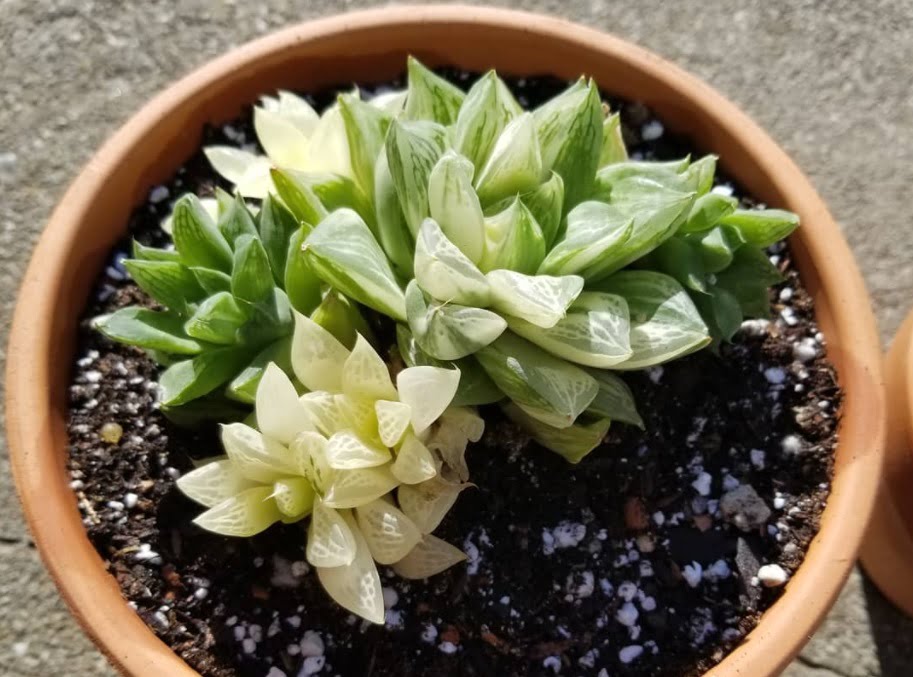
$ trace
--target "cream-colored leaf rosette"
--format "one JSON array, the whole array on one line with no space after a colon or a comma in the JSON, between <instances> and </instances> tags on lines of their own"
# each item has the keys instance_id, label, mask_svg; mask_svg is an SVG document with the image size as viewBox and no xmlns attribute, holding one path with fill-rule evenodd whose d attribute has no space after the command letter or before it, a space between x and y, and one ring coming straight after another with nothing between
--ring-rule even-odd
<instances>
[{"instance_id":1,"label":"cream-colored leaf rosette","mask_svg":"<svg viewBox=\"0 0 913 677\"><path fill-rule=\"evenodd\" d=\"M382 588L376 564L390 565L403 578L426 578L466 559L461 551L431 534L469 483L464 456L467 443L481 438L485 423L472 410L449 406L458 388L460 371L430 366L404 368L392 379L385 362L360 334L351 351L312 319L297 314L292 347L292 370L305 391L301 396L290 378L273 363L266 369L256 393L256 428L238 422L222 426L221 436L226 455L182 476L177 485L187 496L209 508L194 521L206 530L229 536L249 537L279 521L290 523L309 517L306 556L328 594L342 607L374 623L384 623Z\"/></svg>"}]
</instances>

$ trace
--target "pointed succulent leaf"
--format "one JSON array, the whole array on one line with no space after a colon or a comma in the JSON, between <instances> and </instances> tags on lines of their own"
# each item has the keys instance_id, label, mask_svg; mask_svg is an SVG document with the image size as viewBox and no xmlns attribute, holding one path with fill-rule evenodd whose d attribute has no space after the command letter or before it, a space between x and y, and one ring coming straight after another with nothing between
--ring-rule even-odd
<instances>
[{"instance_id":1,"label":"pointed succulent leaf","mask_svg":"<svg viewBox=\"0 0 913 677\"><path fill-rule=\"evenodd\" d=\"M409 485L400 485L397 491L397 497L401 509L407 515L423 534L429 534L434 531L455 503L460 493L471 485L467 484L454 484L436 477L419 484Z\"/></svg>"},{"instance_id":2,"label":"pointed succulent leaf","mask_svg":"<svg viewBox=\"0 0 913 677\"><path fill-rule=\"evenodd\" d=\"M374 210L373 205L367 195L356 183L353 179L345 175L327 172L289 172L292 179L300 186L313 192L327 213L346 208L354 210L368 225L372 230L374 225ZM307 223L319 223L309 221L302 219Z\"/></svg>"},{"instance_id":3,"label":"pointed succulent leaf","mask_svg":"<svg viewBox=\"0 0 913 677\"><path fill-rule=\"evenodd\" d=\"M734 198L713 193L707 193L697 198L686 221L681 227L679 232L684 233L704 232L715 226L722 220L733 213L739 202Z\"/></svg>"},{"instance_id":4,"label":"pointed succulent leaf","mask_svg":"<svg viewBox=\"0 0 913 677\"><path fill-rule=\"evenodd\" d=\"M385 136L391 120L389 113L360 99L357 94L345 94L338 96L339 107L345 126L353 172L360 187L367 195L374 191L374 170L377 157L383 150Z\"/></svg>"},{"instance_id":5,"label":"pointed succulent leaf","mask_svg":"<svg viewBox=\"0 0 913 677\"><path fill-rule=\"evenodd\" d=\"M305 477L293 477L276 481L273 486L273 497L277 506L286 519L290 518L294 520L302 518L311 512L316 495L312 485Z\"/></svg>"},{"instance_id":6,"label":"pointed succulent leaf","mask_svg":"<svg viewBox=\"0 0 913 677\"><path fill-rule=\"evenodd\" d=\"M221 439L227 455L239 473L249 479L266 483L271 483L282 477L296 474L296 468L291 461L291 456L287 447L278 441L262 434L253 428L242 423L234 423L221 426Z\"/></svg>"},{"instance_id":7,"label":"pointed succulent leaf","mask_svg":"<svg viewBox=\"0 0 913 677\"><path fill-rule=\"evenodd\" d=\"M603 121L602 144L598 166L603 167L607 165L628 161L628 153L623 139L619 113L614 113L606 117Z\"/></svg>"},{"instance_id":8,"label":"pointed succulent leaf","mask_svg":"<svg viewBox=\"0 0 913 677\"><path fill-rule=\"evenodd\" d=\"M407 366L430 366L459 369L461 373L459 387L452 403L453 406L475 406L496 402L503 398L503 394L477 362L471 358L467 358L453 362L447 362L433 358L421 349L408 328L398 324L396 329L398 350Z\"/></svg>"},{"instance_id":9,"label":"pointed succulent leaf","mask_svg":"<svg viewBox=\"0 0 913 677\"><path fill-rule=\"evenodd\" d=\"M587 409L598 393L598 386L595 380L582 369L543 350L510 332L506 332L496 342L478 352L476 357L501 390L529 415L554 427L568 427Z\"/></svg>"},{"instance_id":10,"label":"pointed succulent leaf","mask_svg":"<svg viewBox=\"0 0 913 677\"><path fill-rule=\"evenodd\" d=\"M286 445L290 444L300 432L313 429L313 423L299 400L297 391L285 372L274 363L270 363L266 367L260 380L256 394L256 415L257 425L264 435Z\"/></svg>"},{"instance_id":11,"label":"pointed succulent leaf","mask_svg":"<svg viewBox=\"0 0 913 677\"><path fill-rule=\"evenodd\" d=\"M668 161L650 161L636 160L614 163L604 166L597 171L595 192L603 199L608 199L615 185L626 179L633 178L653 181L667 188L686 192L697 184L688 180L686 173L691 165L690 156L680 159Z\"/></svg>"},{"instance_id":12,"label":"pointed succulent leaf","mask_svg":"<svg viewBox=\"0 0 913 677\"><path fill-rule=\"evenodd\" d=\"M553 170L562 177L565 187L564 209L568 211L581 201L590 195L602 151L603 117L601 97L593 80L584 86L574 85L565 92L537 109L534 114L541 150L543 170Z\"/></svg>"},{"instance_id":13,"label":"pointed succulent leaf","mask_svg":"<svg viewBox=\"0 0 913 677\"><path fill-rule=\"evenodd\" d=\"M485 227L483 214L479 199L472 186L474 168L472 162L452 150L448 150L438 161L432 170L429 178L428 197L431 218L436 221L449 241L455 244L462 254L474 263L479 262L484 252L485 244Z\"/></svg>"},{"instance_id":14,"label":"pointed succulent leaf","mask_svg":"<svg viewBox=\"0 0 913 677\"><path fill-rule=\"evenodd\" d=\"M786 238L799 226L799 217L794 213L778 209L744 210L739 209L721 218L721 222L736 229L745 241L757 247L764 248Z\"/></svg>"},{"instance_id":15,"label":"pointed succulent leaf","mask_svg":"<svg viewBox=\"0 0 913 677\"><path fill-rule=\"evenodd\" d=\"M402 578L414 580L428 578L442 572L459 563L466 560L467 556L457 548L443 540L429 534L425 536L413 549L410 553L393 565L394 572Z\"/></svg>"},{"instance_id":16,"label":"pointed succulent leaf","mask_svg":"<svg viewBox=\"0 0 913 677\"><path fill-rule=\"evenodd\" d=\"M631 237L635 221L631 216L604 202L586 201L577 205L567 216L567 229L563 238L551 249L539 268L539 273L558 275L576 274L588 269L600 266L602 262L615 256Z\"/></svg>"},{"instance_id":17,"label":"pointed succulent leaf","mask_svg":"<svg viewBox=\"0 0 913 677\"><path fill-rule=\"evenodd\" d=\"M266 96L261 97L262 108L272 112L281 114L284 118L290 122L305 136L310 137L315 130L319 121L319 116L310 104L304 99L288 91L279 90L276 97Z\"/></svg>"},{"instance_id":18,"label":"pointed succulent leaf","mask_svg":"<svg viewBox=\"0 0 913 677\"><path fill-rule=\"evenodd\" d=\"M707 289L707 293L701 294L691 294L692 298L711 334L715 342L724 341L730 341L740 327L744 319L744 315L738 299L726 289L713 285Z\"/></svg>"},{"instance_id":19,"label":"pointed succulent leaf","mask_svg":"<svg viewBox=\"0 0 913 677\"><path fill-rule=\"evenodd\" d=\"M216 172L235 186L242 196L259 199L265 198L271 186L269 171L271 163L267 157L254 154L247 151L228 146L210 146L204 148L204 153Z\"/></svg>"},{"instance_id":20,"label":"pointed succulent leaf","mask_svg":"<svg viewBox=\"0 0 913 677\"><path fill-rule=\"evenodd\" d=\"M221 209L217 223L217 227L231 247L235 247L235 242L241 235L248 235L254 237L259 237L253 217L244 201L239 194L234 196L225 194L225 209Z\"/></svg>"},{"instance_id":21,"label":"pointed succulent leaf","mask_svg":"<svg viewBox=\"0 0 913 677\"><path fill-rule=\"evenodd\" d=\"M231 292L231 276L221 271L207 268L197 267L191 267L190 270L197 282L207 295L213 295L222 292Z\"/></svg>"},{"instance_id":22,"label":"pointed succulent leaf","mask_svg":"<svg viewBox=\"0 0 913 677\"><path fill-rule=\"evenodd\" d=\"M505 84L494 71L490 71L476 81L469 91L459 111L454 130L454 148L462 155L469 159L476 168L484 166L500 134L511 121L522 113L522 109Z\"/></svg>"},{"instance_id":23,"label":"pointed succulent leaf","mask_svg":"<svg viewBox=\"0 0 913 677\"><path fill-rule=\"evenodd\" d=\"M172 249L157 248L144 245L138 241L134 240L132 244L132 255L134 259L150 261L169 261L180 262L180 255L176 250Z\"/></svg>"},{"instance_id":24,"label":"pointed succulent leaf","mask_svg":"<svg viewBox=\"0 0 913 677\"><path fill-rule=\"evenodd\" d=\"M301 396L300 401L320 433L326 436L330 436L335 432L345 428L347 422L342 412L339 408L335 395L324 391L316 391L307 393Z\"/></svg>"},{"instance_id":25,"label":"pointed succulent leaf","mask_svg":"<svg viewBox=\"0 0 913 677\"><path fill-rule=\"evenodd\" d=\"M327 209L320 200L314 190L313 186L303 180L303 174L280 168L273 168L270 173L277 193L285 205L298 221L312 226L320 222L328 213Z\"/></svg>"},{"instance_id":26,"label":"pointed succulent leaf","mask_svg":"<svg viewBox=\"0 0 913 677\"><path fill-rule=\"evenodd\" d=\"M408 432L396 455L396 459L391 467L392 474L403 484L417 484L435 477L438 473L434 458L430 451L413 433Z\"/></svg>"},{"instance_id":27,"label":"pointed succulent leaf","mask_svg":"<svg viewBox=\"0 0 913 677\"><path fill-rule=\"evenodd\" d=\"M311 319L328 331L342 343L346 348L350 349L355 346L357 335L362 335L371 343L375 343L374 334L361 313L357 305L335 290L330 289L325 294L320 304L310 315Z\"/></svg>"},{"instance_id":28,"label":"pointed succulent leaf","mask_svg":"<svg viewBox=\"0 0 913 677\"><path fill-rule=\"evenodd\" d=\"M260 239L250 235L242 235L236 239L231 280L231 293L237 298L252 303L256 303L264 299L268 293L274 289L274 283L267 253Z\"/></svg>"},{"instance_id":29,"label":"pointed succulent leaf","mask_svg":"<svg viewBox=\"0 0 913 677\"><path fill-rule=\"evenodd\" d=\"M380 499L355 509L357 524L368 545L373 559L380 564L389 565L401 560L418 544L422 536L415 524L400 510L387 501Z\"/></svg>"},{"instance_id":30,"label":"pointed succulent leaf","mask_svg":"<svg viewBox=\"0 0 913 677\"><path fill-rule=\"evenodd\" d=\"M611 420L607 418L599 418L589 422L579 422L564 428L555 428L529 415L519 407L512 403L503 406L508 417L530 434L542 446L562 456L572 464L578 463L601 444L611 425Z\"/></svg>"},{"instance_id":31,"label":"pointed succulent leaf","mask_svg":"<svg viewBox=\"0 0 913 677\"><path fill-rule=\"evenodd\" d=\"M289 463L296 470L295 474L306 478L318 492L322 492L329 484L335 473L329 466L326 457L327 440L323 433L311 430L306 430L299 433L288 447ZM303 407L306 403L303 396L301 400Z\"/></svg>"},{"instance_id":32,"label":"pointed succulent leaf","mask_svg":"<svg viewBox=\"0 0 913 677\"><path fill-rule=\"evenodd\" d=\"M337 472L324 497L327 506L339 509L353 508L370 502L392 491L400 483L392 474L388 466L376 467Z\"/></svg>"},{"instance_id":33,"label":"pointed succulent leaf","mask_svg":"<svg viewBox=\"0 0 913 677\"><path fill-rule=\"evenodd\" d=\"M223 458L205 464L182 476L177 481L178 487L185 496L207 507L211 508L226 500L235 496L243 491L257 486L256 482L243 476L229 459Z\"/></svg>"},{"instance_id":34,"label":"pointed succulent leaf","mask_svg":"<svg viewBox=\"0 0 913 677\"><path fill-rule=\"evenodd\" d=\"M405 320L405 297L384 254L365 223L357 213L349 209L340 209L324 219L309 235L304 246L307 261L316 274L328 284L355 300L397 320Z\"/></svg>"},{"instance_id":35,"label":"pointed succulent leaf","mask_svg":"<svg viewBox=\"0 0 913 677\"><path fill-rule=\"evenodd\" d=\"M387 447L394 447L399 443L411 424L411 408L406 404L396 401L380 399L374 403L375 413L378 423L378 434L383 444Z\"/></svg>"},{"instance_id":36,"label":"pointed succulent leaf","mask_svg":"<svg viewBox=\"0 0 913 677\"><path fill-rule=\"evenodd\" d=\"M418 435L425 431L443 412L452 401L457 390L460 379L460 371L456 369L446 369L428 366L417 366L401 370L397 375L397 387L400 401L410 406L411 410L413 431Z\"/></svg>"},{"instance_id":37,"label":"pointed succulent leaf","mask_svg":"<svg viewBox=\"0 0 913 677\"><path fill-rule=\"evenodd\" d=\"M687 177L691 183L691 189L701 196L709 192L713 185L718 158L714 155L707 155L691 164L686 172Z\"/></svg>"},{"instance_id":38,"label":"pointed succulent leaf","mask_svg":"<svg viewBox=\"0 0 913 677\"><path fill-rule=\"evenodd\" d=\"M372 623L384 624L384 609L382 589L380 579L368 545L351 516L343 516L355 541L355 556L351 563L343 566L329 567L317 566L318 578L327 593L336 603L356 615Z\"/></svg>"},{"instance_id":39,"label":"pointed succulent leaf","mask_svg":"<svg viewBox=\"0 0 913 677\"><path fill-rule=\"evenodd\" d=\"M396 116L400 114L404 111L405 103L408 93L404 88L403 90L391 90L376 94L369 100L369 104L386 112L392 116Z\"/></svg>"},{"instance_id":40,"label":"pointed succulent leaf","mask_svg":"<svg viewBox=\"0 0 913 677\"><path fill-rule=\"evenodd\" d=\"M512 331L557 356L578 364L604 369L609 368L630 358L632 354L629 337L630 327L628 307L623 297L597 292L582 292L570 307L566 316L547 331L521 318L508 317L508 323Z\"/></svg>"},{"instance_id":41,"label":"pointed succulent leaf","mask_svg":"<svg viewBox=\"0 0 913 677\"><path fill-rule=\"evenodd\" d=\"M287 292L288 298L293 308L300 313L309 314L321 303L321 281L310 264L303 248L306 241L312 230L309 225L302 225L297 231L293 233L287 245L286 263L284 274L284 287Z\"/></svg>"},{"instance_id":42,"label":"pointed succulent leaf","mask_svg":"<svg viewBox=\"0 0 913 677\"><path fill-rule=\"evenodd\" d=\"M493 270L487 276L492 288L492 305L497 311L523 319L539 327L547 329L555 326L566 314L567 309L579 295L584 285L583 278L573 275L556 277L545 275L526 275L506 270Z\"/></svg>"},{"instance_id":43,"label":"pointed succulent leaf","mask_svg":"<svg viewBox=\"0 0 913 677\"><path fill-rule=\"evenodd\" d=\"M238 331L238 342L253 347L260 348L290 334L293 327L292 309L287 296L281 289L274 287L269 290L264 298L256 303L242 303L249 311L249 320Z\"/></svg>"},{"instance_id":44,"label":"pointed succulent leaf","mask_svg":"<svg viewBox=\"0 0 913 677\"><path fill-rule=\"evenodd\" d=\"M379 436L378 425L373 400L350 396L342 394L334 395L338 410L342 416L345 423L344 429L357 434L364 442L378 447L383 446Z\"/></svg>"},{"instance_id":45,"label":"pointed succulent leaf","mask_svg":"<svg viewBox=\"0 0 913 677\"><path fill-rule=\"evenodd\" d=\"M536 272L546 255L545 238L539 225L530 211L519 198L515 198L508 207L485 219L485 253L479 264L479 268L485 272L500 269L512 270L522 273L531 274Z\"/></svg>"},{"instance_id":46,"label":"pointed succulent leaf","mask_svg":"<svg viewBox=\"0 0 913 677\"><path fill-rule=\"evenodd\" d=\"M536 127L532 114L525 112L510 122L500 134L485 164L476 176L475 184L479 199L484 206L507 197L534 189L542 180L544 173L543 164L536 132Z\"/></svg>"},{"instance_id":47,"label":"pointed succulent leaf","mask_svg":"<svg viewBox=\"0 0 913 677\"><path fill-rule=\"evenodd\" d=\"M450 125L455 122L465 95L460 89L424 66L415 58L410 56L407 61L408 83L408 91L404 113L406 120L432 120L443 125Z\"/></svg>"},{"instance_id":48,"label":"pointed succulent leaf","mask_svg":"<svg viewBox=\"0 0 913 677\"><path fill-rule=\"evenodd\" d=\"M597 289L624 297L629 305L631 324L631 346L633 353L631 358L615 367L617 369L640 369L659 364L688 354L706 346L711 340L707 328L685 289L676 280L666 275L646 270L621 271L597 285Z\"/></svg>"},{"instance_id":49,"label":"pointed succulent leaf","mask_svg":"<svg viewBox=\"0 0 913 677\"><path fill-rule=\"evenodd\" d=\"M718 273L727 268L732 264L735 253L745 242L738 230L728 225L719 225L705 232L689 235L687 239L694 245L699 253L703 269L709 273Z\"/></svg>"},{"instance_id":50,"label":"pointed succulent leaf","mask_svg":"<svg viewBox=\"0 0 913 677\"><path fill-rule=\"evenodd\" d=\"M601 369L592 369L587 372L596 380L599 386L599 392L587 410L588 413L601 418L608 418L612 420L630 424L644 429L643 421L637 411L633 395L630 389L622 379L610 371Z\"/></svg>"},{"instance_id":51,"label":"pointed succulent leaf","mask_svg":"<svg viewBox=\"0 0 913 677\"><path fill-rule=\"evenodd\" d=\"M684 238L674 236L662 244L647 257L648 266L659 271L667 274L674 278L687 288L700 293L705 292L707 287L707 273L702 260L701 251Z\"/></svg>"},{"instance_id":52,"label":"pointed succulent leaf","mask_svg":"<svg viewBox=\"0 0 913 677\"><path fill-rule=\"evenodd\" d=\"M284 373L291 374L292 370L290 354L291 344L291 336L287 336L270 344L254 357L252 361L229 383L226 394L233 399L251 404L255 402L257 389L263 374L268 364L275 362Z\"/></svg>"},{"instance_id":53,"label":"pointed succulent leaf","mask_svg":"<svg viewBox=\"0 0 913 677\"><path fill-rule=\"evenodd\" d=\"M413 277L414 237L407 224L392 177L386 152L381 152L377 159L374 175L375 179L374 190L376 224L378 241L398 274L407 279Z\"/></svg>"},{"instance_id":54,"label":"pointed succulent leaf","mask_svg":"<svg viewBox=\"0 0 913 677\"><path fill-rule=\"evenodd\" d=\"M307 162L308 136L293 122L280 112L256 106L254 108L253 122L258 141L274 165L281 167L297 168L305 166Z\"/></svg>"},{"instance_id":55,"label":"pointed succulent leaf","mask_svg":"<svg viewBox=\"0 0 913 677\"><path fill-rule=\"evenodd\" d=\"M341 393L343 383L342 374L344 365L350 353L332 334L309 318L296 312L292 346L291 359L295 375L306 388L313 391L327 391L331 393Z\"/></svg>"},{"instance_id":56,"label":"pointed succulent leaf","mask_svg":"<svg viewBox=\"0 0 913 677\"><path fill-rule=\"evenodd\" d=\"M352 563L356 556L357 544L354 531L337 510L327 507L321 499L315 499L313 506L313 511L307 537L306 558L311 565L320 568L343 567Z\"/></svg>"},{"instance_id":57,"label":"pointed succulent leaf","mask_svg":"<svg viewBox=\"0 0 913 677\"><path fill-rule=\"evenodd\" d=\"M367 444L351 431L340 431L335 433L330 437L326 446L326 455L329 466L335 470L341 470L345 471L372 468L383 465L390 461L392 457L388 449Z\"/></svg>"},{"instance_id":58,"label":"pointed succulent leaf","mask_svg":"<svg viewBox=\"0 0 913 677\"><path fill-rule=\"evenodd\" d=\"M429 178L434 167L446 148L447 136L445 128L438 124L424 120L410 122L395 120L391 123L386 139L385 151L393 183L407 224L413 235L417 233L422 222L429 212L428 190Z\"/></svg>"},{"instance_id":59,"label":"pointed succulent leaf","mask_svg":"<svg viewBox=\"0 0 913 677\"><path fill-rule=\"evenodd\" d=\"M229 292L220 292L207 298L184 324L184 331L190 336L206 342L224 345L232 345L236 343L238 330L247 320L249 316L246 310L240 306L237 300Z\"/></svg>"},{"instance_id":60,"label":"pointed succulent leaf","mask_svg":"<svg viewBox=\"0 0 913 677\"><path fill-rule=\"evenodd\" d=\"M232 263L232 252L228 243L196 196L188 193L176 202L172 217L172 234L176 248L185 264L216 269L226 272L230 271Z\"/></svg>"},{"instance_id":61,"label":"pointed succulent leaf","mask_svg":"<svg viewBox=\"0 0 913 677\"><path fill-rule=\"evenodd\" d=\"M550 178L532 191L521 195L522 204L526 205L542 232L547 250L551 248L558 238L564 211L564 182L559 174L552 172Z\"/></svg>"},{"instance_id":62,"label":"pointed succulent leaf","mask_svg":"<svg viewBox=\"0 0 913 677\"><path fill-rule=\"evenodd\" d=\"M160 395L163 406L174 407L184 404L209 393L225 383L239 372L251 358L251 352L246 348L221 348L206 351L191 359L174 363L159 377Z\"/></svg>"},{"instance_id":63,"label":"pointed succulent leaf","mask_svg":"<svg viewBox=\"0 0 913 677\"><path fill-rule=\"evenodd\" d=\"M342 389L347 396L372 400L387 399L396 399L397 393L393 385L387 366L383 360L363 336L358 335L354 347L343 365L342 378Z\"/></svg>"},{"instance_id":64,"label":"pointed succulent leaf","mask_svg":"<svg viewBox=\"0 0 913 677\"><path fill-rule=\"evenodd\" d=\"M107 337L124 344L174 355L196 355L203 351L204 347L202 343L186 334L183 327L184 320L172 312L159 312L140 307L132 306L117 311L112 314L99 317L93 321L93 326Z\"/></svg>"},{"instance_id":65,"label":"pointed succulent leaf","mask_svg":"<svg viewBox=\"0 0 913 677\"><path fill-rule=\"evenodd\" d=\"M350 160L350 155L345 125L339 106L334 103L323 112L310 138L307 151L307 165L300 168L306 171L313 172L326 172L349 178L353 177L353 171Z\"/></svg>"},{"instance_id":66,"label":"pointed succulent leaf","mask_svg":"<svg viewBox=\"0 0 913 677\"><path fill-rule=\"evenodd\" d=\"M128 260L124 260L124 266L136 284L154 300L169 309L181 314L188 314L189 305L203 298L204 292L189 269L179 262L159 260Z\"/></svg>"},{"instance_id":67,"label":"pointed succulent leaf","mask_svg":"<svg viewBox=\"0 0 913 677\"><path fill-rule=\"evenodd\" d=\"M204 529L221 535L239 537L250 537L265 530L274 523L280 520L282 516L275 502L271 497L271 487L256 487L247 489L209 509L194 520L195 524Z\"/></svg>"},{"instance_id":68,"label":"pointed succulent leaf","mask_svg":"<svg viewBox=\"0 0 913 677\"><path fill-rule=\"evenodd\" d=\"M412 280L407 288L406 299L407 319L411 331L422 350L438 360L455 360L472 354L497 338L507 327L507 322L499 315L488 310L426 299L416 280Z\"/></svg>"},{"instance_id":69,"label":"pointed succulent leaf","mask_svg":"<svg viewBox=\"0 0 913 677\"><path fill-rule=\"evenodd\" d=\"M419 286L434 298L441 301L484 307L490 303L489 283L480 270L454 243L449 240L443 231L433 219L425 219L418 234L415 253L415 278Z\"/></svg>"},{"instance_id":70,"label":"pointed succulent leaf","mask_svg":"<svg viewBox=\"0 0 913 677\"><path fill-rule=\"evenodd\" d=\"M284 286L286 267L290 240L293 234L299 230L299 225L296 219L288 209L271 194L264 199L258 217L259 234L267 254L276 285Z\"/></svg>"},{"instance_id":71,"label":"pointed succulent leaf","mask_svg":"<svg viewBox=\"0 0 913 677\"><path fill-rule=\"evenodd\" d=\"M734 254L732 264L716 275L716 286L731 293L738 301L744 315L748 317L766 317L770 311L768 290L771 285L781 282L783 278L779 271L770 261L764 251L752 246L742 246Z\"/></svg>"}]
</instances>

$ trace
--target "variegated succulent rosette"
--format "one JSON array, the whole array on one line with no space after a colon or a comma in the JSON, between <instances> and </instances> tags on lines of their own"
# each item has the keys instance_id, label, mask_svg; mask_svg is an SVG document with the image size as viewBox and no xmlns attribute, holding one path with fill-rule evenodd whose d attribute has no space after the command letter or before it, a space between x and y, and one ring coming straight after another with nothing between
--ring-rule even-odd
<instances>
[{"instance_id":1,"label":"variegated succulent rosette","mask_svg":"<svg viewBox=\"0 0 913 677\"><path fill-rule=\"evenodd\" d=\"M424 578L435 574L466 558L460 550L431 535L467 484L468 472L464 458L467 443L480 439L485 423L468 409L449 407L461 376L457 370L426 366L401 369L393 381L383 360L360 334L351 351L311 319L297 314L291 356L298 387L275 363L268 364L256 390L255 427L240 422L222 426L221 438L227 456L209 462L177 480L182 492L209 509L194 521L206 530L229 536L250 537L278 522L295 522L309 517L306 556L328 594L341 606L370 621L382 624L385 610L376 563L388 565L405 578Z\"/></svg>"}]
</instances>

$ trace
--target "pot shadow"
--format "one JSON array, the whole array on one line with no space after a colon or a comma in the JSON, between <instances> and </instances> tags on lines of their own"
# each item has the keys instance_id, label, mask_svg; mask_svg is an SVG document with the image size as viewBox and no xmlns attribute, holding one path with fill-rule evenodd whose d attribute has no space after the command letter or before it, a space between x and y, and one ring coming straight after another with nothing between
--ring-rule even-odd
<instances>
[{"instance_id":1,"label":"pot shadow","mask_svg":"<svg viewBox=\"0 0 913 677\"><path fill-rule=\"evenodd\" d=\"M882 677L909 677L913 672L913 618L908 617L887 600L870 580L863 574L863 592L870 621L872 637L875 643ZM901 576L906 574L898 572Z\"/></svg>"}]
</instances>

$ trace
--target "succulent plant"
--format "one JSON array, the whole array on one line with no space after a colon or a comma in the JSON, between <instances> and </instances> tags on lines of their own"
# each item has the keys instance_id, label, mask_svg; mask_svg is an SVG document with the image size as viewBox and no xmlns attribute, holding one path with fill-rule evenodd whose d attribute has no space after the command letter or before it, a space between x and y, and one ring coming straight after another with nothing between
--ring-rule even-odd
<instances>
[{"instance_id":1,"label":"succulent plant","mask_svg":"<svg viewBox=\"0 0 913 677\"><path fill-rule=\"evenodd\" d=\"M388 565L405 578L427 578L466 558L458 549L431 535L467 484L467 472L463 456L468 442L480 439L485 423L470 410L450 407L460 376L457 370L423 366L402 369L392 381L387 365L360 334L351 351L314 321L297 313L290 360L294 375L307 390L302 396L288 375L274 363L268 364L256 390L256 428L239 422L222 426L221 438L227 456L211 461L180 478L177 485L187 496L209 508L194 521L203 528L226 536L249 537L280 521L292 523L309 517L306 556L328 594L341 606L370 621L383 624L385 610L376 563Z\"/></svg>"},{"instance_id":2,"label":"succulent plant","mask_svg":"<svg viewBox=\"0 0 913 677\"><path fill-rule=\"evenodd\" d=\"M313 207L317 174L296 171L274 172L274 191L298 218L315 226L304 241L305 260L318 278L347 297L397 320L400 353L408 364L457 365L463 375L460 396L465 405L506 400L505 411L547 447L576 462L600 442L612 419L641 426L629 389L613 371L640 369L675 359L732 336L744 317L767 313L767 288L779 278L762 248L786 236L798 223L794 215L774 210L739 210L734 199L712 191L716 157L666 162L629 161L617 114L610 116L593 82L582 79L534 111L525 112L493 71L480 78L466 94L410 58L405 99L393 94L394 106L378 106L347 93L338 99L350 160L348 198L341 189L323 209Z\"/></svg>"}]
</instances>

